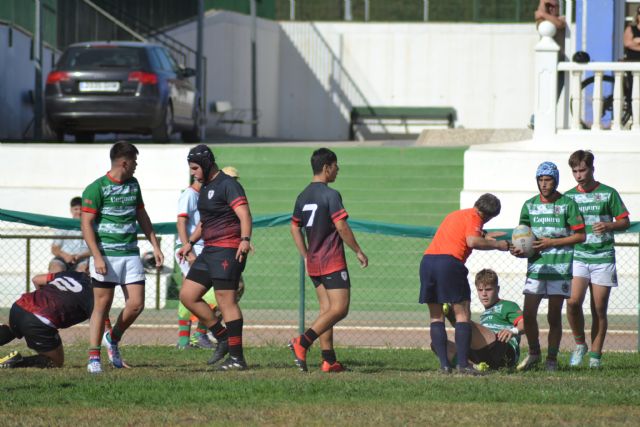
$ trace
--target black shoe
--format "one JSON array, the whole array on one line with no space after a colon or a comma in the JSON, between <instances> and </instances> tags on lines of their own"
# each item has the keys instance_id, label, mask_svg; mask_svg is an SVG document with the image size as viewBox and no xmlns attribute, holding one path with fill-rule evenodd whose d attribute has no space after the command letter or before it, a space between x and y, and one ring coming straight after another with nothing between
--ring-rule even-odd
<instances>
[{"instance_id":1,"label":"black shoe","mask_svg":"<svg viewBox=\"0 0 640 427\"><path fill-rule=\"evenodd\" d=\"M228 353L228 339L223 341L219 341L211 357L206 364L212 365L218 362L224 358Z\"/></svg>"},{"instance_id":2,"label":"black shoe","mask_svg":"<svg viewBox=\"0 0 640 427\"><path fill-rule=\"evenodd\" d=\"M219 366L218 366L217 370L222 371L240 370L244 370L249 369L244 359L230 356Z\"/></svg>"},{"instance_id":3,"label":"black shoe","mask_svg":"<svg viewBox=\"0 0 640 427\"><path fill-rule=\"evenodd\" d=\"M22 355L18 352L17 351L13 351L8 355L2 358L0 358L0 368L12 368L18 363L22 361L23 359Z\"/></svg>"},{"instance_id":4,"label":"black shoe","mask_svg":"<svg viewBox=\"0 0 640 427\"><path fill-rule=\"evenodd\" d=\"M482 376L486 375L486 373L478 370L471 366L468 366L463 368L459 366L458 365L457 372L457 373L462 375L477 376Z\"/></svg>"}]
</instances>

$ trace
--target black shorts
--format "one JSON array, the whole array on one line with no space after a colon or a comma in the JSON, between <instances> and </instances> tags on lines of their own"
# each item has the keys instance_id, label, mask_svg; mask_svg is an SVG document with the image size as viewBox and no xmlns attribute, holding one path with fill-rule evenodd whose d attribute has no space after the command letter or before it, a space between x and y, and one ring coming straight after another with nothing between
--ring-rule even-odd
<instances>
[{"instance_id":1,"label":"black shorts","mask_svg":"<svg viewBox=\"0 0 640 427\"><path fill-rule=\"evenodd\" d=\"M482 362L487 363L491 369L497 369L505 367L515 367L516 357L515 351L512 346L504 342L496 340L496 341L480 349L476 350L471 349L469 353L469 359L476 364Z\"/></svg>"},{"instance_id":2,"label":"black shorts","mask_svg":"<svg viewBox=\"0 0 640 427\"><path fill-rule=\"evenodd\" d=\"M350 289L350 278L347 269L343 269L326 275L316 276L309 276L313 283L316 288L320 286L320 285L324 285L325 289Z\"/></svg>"},{"instance_id":3,"label":"black shorts","mask_svg":"<svg viewBox=\"0 0 640 427\"><path fill-rule=\"evenodd\" d=\"M217 290L237 290L238 288L240 277L246 265L246 255L241 263L235 259L237 248L210 247L205 247L192 265L186 278L202 285L207 289L213 287Z\"/></svg>"},{"instance_id":4,"label":"black shorts","mask_svg":"<svg viewBox=\"0 0 640 427\"><path fill-rule=\"evenodd\" d=\"M15 303L11 306L9 324L11 329L18 339L24 337L28 347L38 352L47 352L58 348L62 343L57 329L44 323L37 317L33 314L23 309Z\"/></svg>"},{"instance_id":5,"label":"black shorts","mask_svg":"<svg viewBox=\"0 0 640 427\"><path fill-rule=\"evenodd\" d=\"M419 272L421 285L419 299L419 303L459 303L463 301L470 301L471 297L470 286L468 280L468 270L462 262L453 256L447 255L424 255L422 259Z\"/></svg>"}]
</instances>

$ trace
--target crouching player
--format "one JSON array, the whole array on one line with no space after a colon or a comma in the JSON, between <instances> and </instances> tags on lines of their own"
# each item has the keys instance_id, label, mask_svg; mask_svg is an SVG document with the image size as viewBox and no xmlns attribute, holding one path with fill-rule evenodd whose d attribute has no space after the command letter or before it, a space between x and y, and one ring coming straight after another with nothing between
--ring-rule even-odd
<instances>
[{"instance_id":1,"label":"crouching player","mask_svg":"<svg viewBox=\"0 0 640 427\"><path fill-rule=\"evenodd\" d=\"M480 324L471 321L471 342L469 354L469 360L478 365L483 363L487 364L490 369L509 368L515 367L520 357L520 336L524 330L524 323L521 308L514 302L500 299L499 292L498 276L492 269L483 269L475 275L475 284L478 297L485 309L480 318ZM449 341L447 347L449 360L452 365L456 365L456 348L454 342ZM455 325L455 316L452 310L448 310L447 317L452 325Z\"/></svg>"},{"instance_id":2,"label":"crouching player","mask_svg":"<svg viewBox=\"0 0 640 427\"><path fill-rule=\"evenodd\" d=\"M37 275L31 280L38 289L33 292L23 294L10 308L9 325L0 325L0 346L8 343L17 338L24 338L28 347L36 351L39 355L24 357L19 352L13 352L0 360L0 367L8 368L27 367L62 367L64 362L64 352L58 329L64 329L89 319L93 309L94 298L89 274L71 271Z\"/></svg>"}]
</instances>

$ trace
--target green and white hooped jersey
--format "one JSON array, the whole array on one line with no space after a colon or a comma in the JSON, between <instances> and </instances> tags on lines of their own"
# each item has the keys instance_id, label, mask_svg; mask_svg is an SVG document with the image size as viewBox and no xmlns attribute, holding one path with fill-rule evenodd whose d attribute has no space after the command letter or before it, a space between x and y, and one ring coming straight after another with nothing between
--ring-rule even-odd
<instances>
[{"instance_id":1,"label":"green and white hooped jersey","mask_svg":"<svg viewBox=\"0 0 640 427\"><path fill-rule=\"evenodd\" d=\"M519 306L515 302L504 300L500 300L491 307L485 310L480 316L480 324L491 330L492 332L497 333L505 329L509 329L515 326L522 317L522 312ZM516 362L519 358L520 354L520 335L514 335L508 343L514 350L516 355Z\"/></svg>"},{"instance_id":2,"label":"green and white hooped jersey","mask_svg":"<svg viewBox=\"0 0 640 427\"><path fill-rule=\"evenodd\" d=\"M96 214L94 225L98 246L102 254L109 256L125 256L140 255L137 240L137 210L144 206L138 181L133 177L124 182L118 182L108 174L98 179L85 188L82 197L82 211Z\"/></svg>"},{"instance_id":3,"label":"green and white hooped jersey","mask_svg":"<svg viewBox=\"0 0 640 427\"><path fill-rule=\"evenodd\" d=\"M574 259L589 264L615 263L614 236L613 232L607 232L597 235L592 232L592 225L598 222L610 222L628 217L629 214L619 194L614 188L599 183L591 192L584 192L575 187L564 194L576 201L584 218L587 236L585 242L574 246Z\"/></svg>"},{"instance_id":4,"label":"green and white hooped jersey","mask_svg":"<svg viewBox=\"0 0 640 427\"><path fill-rule=\"evenodd\" d=\"M563 194L555 202L549 203L542 202L539 194L525 202L522 208L519 223L531 227L532 231L537 238L560 238L570 236L573 230L578 230L584 228L584 222L576 202ZM528 259L527 277L539 280L572 280L573 246L567 245L558 247L552 247L544 250Z\"/></svg>"}]
</instances>

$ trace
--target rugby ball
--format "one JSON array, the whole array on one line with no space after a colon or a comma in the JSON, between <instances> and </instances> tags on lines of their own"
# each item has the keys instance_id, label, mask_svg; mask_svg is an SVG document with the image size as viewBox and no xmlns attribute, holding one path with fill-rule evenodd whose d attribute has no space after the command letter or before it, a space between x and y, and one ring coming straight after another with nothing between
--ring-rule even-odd
<instances>
[{"instance_id":1,"label":"rugby ball","mask_svg":"<svg viewBox=\"0 0 640 427\"><path fill-rule=\"evenodd\" d=\"M533 248L533 243L536 239L529 226L523 225L519 225L513 230L512 235L512 243L514 247L522 251L524 255L528 258L535 254L535 250Z\"/></svg>"}]
</instances>

